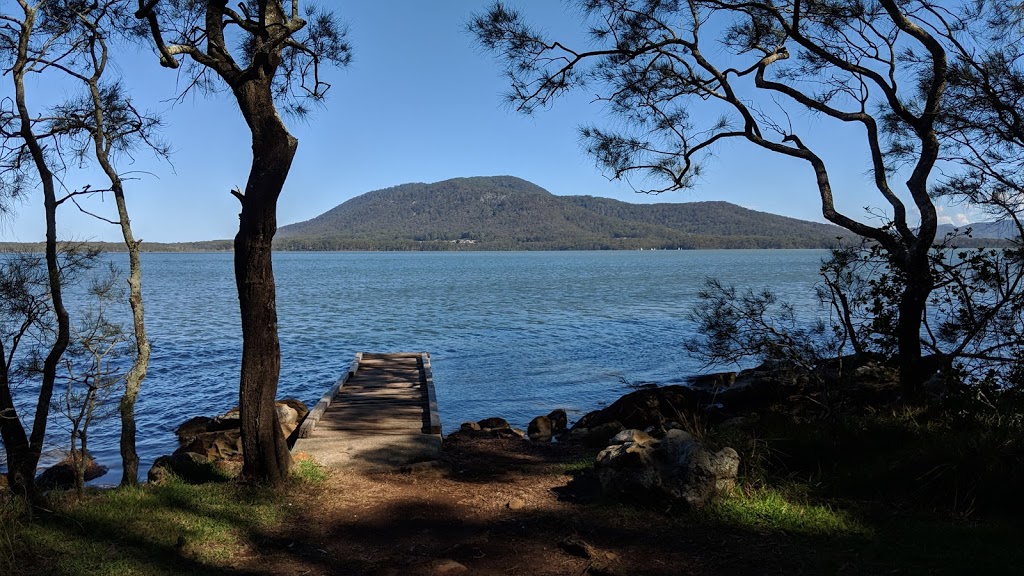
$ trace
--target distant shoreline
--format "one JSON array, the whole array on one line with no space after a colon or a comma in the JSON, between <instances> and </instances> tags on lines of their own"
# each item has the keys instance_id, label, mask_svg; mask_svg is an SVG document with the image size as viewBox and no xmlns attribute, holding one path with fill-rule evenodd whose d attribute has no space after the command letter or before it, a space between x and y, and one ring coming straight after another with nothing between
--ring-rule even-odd
<instances>
[{"instance_id":1,"label":"distant shoreline","mask_svg":"<svg viewBox=\"0 0 1024 576\"><path fill-rule=\"evenodd\" d=\"M826 250L829 246L774 246L740 245L732 243L694 247L615 247L569 248L520 246L509 248L502 248L479 244L471 245L454 245L446 243L442 245L433 243L423 246L402 248L390 247L372 248L358 247L348 247L332 249L312 248L275 247L274 252L307 253L381 252L576 252L599 251L680 251L732 250ZM142 242L140 251L148 253L233 253L233 240L214 240L210 241L172 243ZM1009 240L989 238L970 238L952 245L953 248L1001 248L1010 246ZM45 248L44 242L0 242L0 252L43 252ZM75 242L81 246L112 253L122 253L128 251L122 242Z\"/></svg>"}]
</instances>

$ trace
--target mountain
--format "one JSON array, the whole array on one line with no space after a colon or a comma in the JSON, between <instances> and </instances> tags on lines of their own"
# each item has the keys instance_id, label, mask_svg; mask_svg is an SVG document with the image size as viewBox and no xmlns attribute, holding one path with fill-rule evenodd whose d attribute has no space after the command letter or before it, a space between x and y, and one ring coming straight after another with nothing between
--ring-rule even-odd
<instances>
[{"instance_id":1,"label":"mountain","mask_svg":"<svg viewBox=\"0 0 1024 576\"><path fill-rule=\"evenodd\" d=\"M588 196L557 196L525 180L510 176L456 178L431 184L410 183L360 195L308 221L280 227L277 236L277 248L288 250L431 250L460 249L495 250L758 248L818 248L830 246L837 237L850 235L836 226L803 221L751 210L724 202L671 203L641 205Z\"/></svg>"},{"instance_id":2,"label":"mountain","mask_svg":"<svg viewBox=\"0 0 1024 576\"><path fill-rule=\"evenodd\" d=\"M967 224L958 227L951 224L943 224L938 226L936 238L941 239L948 234L956 232L963 233L969 228L971 229L971 236L976 239L1011 239L1017 237L1018 233L1013 223L1009 221L997 221L995 222L982 222Z\"/></svg>"}]
</instances>

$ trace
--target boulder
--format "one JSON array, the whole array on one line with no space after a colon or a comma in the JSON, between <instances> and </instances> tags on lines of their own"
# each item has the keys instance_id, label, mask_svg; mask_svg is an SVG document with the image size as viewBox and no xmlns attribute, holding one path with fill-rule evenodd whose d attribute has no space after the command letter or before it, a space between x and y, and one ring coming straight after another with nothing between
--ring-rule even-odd
<instances>
[{"instance_id":1,"label":"boulder","mask_svg":"<svg viewBox=\"0 0 1024 576\"><path fill-rule=\"evenodd\" d=\"M286 398L277 401L278 406L285 405L295 410L297 414L297 421L301 423L308 414L310 410L301 400L293 398Z\"/></svg>"},{"instance_id":2,"label":"boulder","mask_svg":"<svg viewBox=\"0 0 1024 576\"><path fill-rule=\"evenodd\" d=\"M549 413L546 417L550 420L552 427L552 434L559 434L563 432L567 429L567 423L568 423L566 411L562 408L558 408Z\"/></svg>"},{"instance_id":3,"label":"boulder","mask_svg":"<svg viewBox=\"0 0 1024 576\"><path fill-rule=\"evenodd\" d=\"M721 404L729 411L735 413L746 413L760 410L773 403L784 402L793 395L799 393L808 382L808 374L790 365L780 362L767 362L755 368L741 371L736 377L734 384L730 387L717 393L715 401Z\"/></svg>"},{"instance_id":4,"label":"boulder","mask_svg":"<svg viewBox=\"0 0 1024 576\"><path fill-rule=\"evenodd\" d=\"M688 384L694 388L706 390L713 392L730 387L735 383L737 376L737 372L729 372L713 373L700 375L689 378Z\"/></svg>"},{"instance_id":5,"label":"boulder","mask_svg":"<svg viewBox=\"0 0 1024 576\"><path fill-rule=\"evenodd\" d=\"M178 427L175 431L176 436L178 437L179 445L184 445L191 441L200 434L236 429L240 428L240 423L237 417L226 419L222 416L214 417L198 416L190 419Z\"/></svg>"},{"instance_id":6,"label":"boulder","mask_svg":"<svg viewBox=\"0 0 1024 576\"><path fill-rule=\"evenodd\" d=\"M629 430L617 435L612 444L598 454L595 464L595 470L604 496L611 499L648 504L677 504L692 508L701 507L716 495L728 493L735 485L740 456L731 448L724 448L716 453L712 453L685 431L674 429L668 431L662 440L653 439L638 430Z\"/></svg>"},{"instance_id":7,"label":"boulder","mask_svg":"<svg viewBox=\"0 0 1024 576\"><path fill-rule=\"evenodd\" d=\"M242 454L242 445L240 428L198 434L187 443L179 447L173 454L192 453L201 455L212 460L218 460L240 458Z\"/></svg>"},{"instance_id":8,"label":"boulder","mask_svg":"<svg viewBox=\"0 0 1024 576\"><path fill-rule=\"evenodd\" d=\"M172 475L190 484L198 484L222 481L226 478L212 460L202 455L190 452L182 452L167 456L161 456L154 463L147 475L148 481L152 483L158 483L167 479Z\"/></svg>"},{"instance_id":9,"label":"boulder","mask_svg":"<svg viewBox=\"0 0 1024 576\"><path fill-rule=\"evenodd\" d=\"M652 441L653 437L643 431L632 429L624 430L616 434L608 443L609 445L620 444L624 444L628 442L644 443Z\"/></svg>"},{"instance_id":10,"label":"boulder","mask_svg":"<svg viewBox=\"0 0 1024 576\"><path fill-rule=\"evenodd\" d=\"M202 416L191 418L176 429L175 433L179 441L179 446L183 448L192 444L199 438L209 438L208 434L224 432L231 432L240 430L240 414L237 407L221 415L213 418ZM309 411L303 402L293 398L277 400L275 407L283 435L287 438L292 435ZM206 450L190 450L205 454ZM213 458L217 455L207 454Z\"/></svg>"},{"instance_id":11,"label":"boulder","mask_svg":"<svg viewBox=\"0 0 1024 576\"><path fill-rule=\"evenodd\" d=\"M482 419L478 422L468 422L462 423L459 429L449 435L449 438L458 437L477 438L481 439L494 438L504 438L525 439L527 435L525 431L511 427L505 419L497 417Z\"/></svg>"},{"instance_id":12,"label":"boulder","mask_svg":"<svg viewBox=\"0 0 1024 576\"><path fill-rule=\"evenodd\" d=\"M194 437L199 434L208 432L211 425L216 419L205 416L197 416L187 420L174 431L180 442L184 442Z\"/></svg>"},{"instance_id":13,"label":"boulder","mask_svg":"<svg viewBox=\"0 0 1024 576\"><path fill-rule=\"evenodd\" d=\"M612 421L587 428L585 432L580 435L580 440L585 446L593 448L602 448L608 445L609 440L624 429L623 425L616 421Z\"/></svg>"},{"instance_id":14,"label":"boulder","mask_svg":"<svg viewBox=\"0 0 1024 576\"><path fill-rule=\"evenodd\" d=\"M530 440L537 442L549 442L552 436L553 428L551 420L546 416L539 416L531 420L528 426L527 431Z\"/></svg>"},{"instance_id":15,"label":"boulder","mask_svg":"<svg viewBox=\"0 0 1024 576\"><path fill-rule=\"evenodd\" d=\"M65 489L74 487L76 474L70 455L56 464L44 470L36 479L36 485L43 490L53 489ZM92 458L87 456L84 478L86 482L101 477L107 473L108 468L97 463Z\"/></svg>"},{"instance_id":16,"label":"boulder","mask_svg":"<svg viewBox=\"0 0 1024 576\"><path fill-rule=\"evenodd\" d=\"M490 430L509 429L510 427L509 423L504 419L499 417L490 417L478 421L477 423L480 427L481 430Z\"/></svg>"},{"instance_id":17,"label":"boulder","mask_svg":"<svg viewBox=\"0 0 1024 576\"><path fill-rule=\"evenodd\" d=\"M632 392L620 398L606 408L586 414L573 425L573 429L580 428L593 428L601 424L619 422L624 428L642 430L649 427L662 425L667 421L677 421L700 410L707 405L707 393L684 386L674 385Z\"/></svg>"},{"instance_id":18,"label":"boulder","mask_svg":"<svg viewBox=\"0 0 1024 576\"><path fill-rule=\"evenodd\" d=\"M496 437L513 438L523 440L527 438L527 433L521 429L515 428L507 428L503 429L496 429L492 432Z\"/></svg>"}]
</instances>

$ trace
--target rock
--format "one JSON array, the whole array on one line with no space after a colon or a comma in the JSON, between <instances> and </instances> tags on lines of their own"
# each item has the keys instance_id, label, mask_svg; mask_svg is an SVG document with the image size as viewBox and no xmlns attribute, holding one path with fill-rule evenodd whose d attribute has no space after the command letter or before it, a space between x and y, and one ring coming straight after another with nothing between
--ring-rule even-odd
<instances>
[{"instance_id":1,"label":"rock","mask_svg":"<svg viewBox=\"0 0 1024 576\"><path fill-rule=\"evenodd\" d=\"M448 559L439 561L433 568L432 574L436 576L447 576L459 574L464 574L468 572L468 568L464 565L453 560Z\"/></svg>"},{"instance_id":2,"label":"rock","mask_svg":"<svg viewBox=\"0 0 1024 576\"><path fill-rule=\"evenodd\" d=\"M286 398L277 401L278 406L284 405L294 409L297 413L297 421L301 423L308 414L310 410L305 403L298 399L292 398Z\"/></svg>"},{"instance_id":3,"label":"rock","mask_svg":"<svg viewBox=\"0 0 1024 576\"><path fill-rule=\"evenodd\" d=\"M481 426L476 422L465 422L460 425L460 430L472 432L473 431L481 431Z\"/></svg>"},{"instance_id":4,"label":"rock","mask_svg":"<svg viewBox=\"0 0 1024 576\"><path fill-rule=\"evenodd\" d=\"M236 407L219 416L218 419L224 421L240 421L240 408Z\"/></svg>"},{"instance_id":5,"label":"rock","mask_svg":"<svg viewBox=\"0 0 1024 576\"><path fill-rule=\"evenodd\" d=\"M731 448L725 448L716 453L711 452L683 430L669 430L662 440L630 441L610 445L599 453L595 462L595 470L604 496L612 499L650 504L680 504L693 508L701 507L716 495L728 493L735 485L740 456Z\"/></svg>"},{"instance_id":6,"label":"rock","mask_svg":"<svg viewBox=\"0 0 1024 576\"><path fill-rule=\"evenodd\" d=\"M652 426L658 426L667 421L677 421L686 416L697 412L708 403L708 395L704 392L684 386L674 385L636 391L623 396L604 409L588 413L574 424L573 428L593 428L601 424L619 422L624 428L642 430Z\"/></svg>"},{"instance_id":7,"label":"rock","mask_svg":"<svg viewBox=\"0 0 1024 576\"><path fill-rule=\"evenodd\" d=\"M177 449L173 454L188 453L195 453L212 460L240 458L242 454L242 445L240 429L230 429L199 434L186 444Z\"/></svg>"},{"instance_id":8,"label":"rock","mask_svg":"<svg viewBox=\"0 0 1024 576\"><path fill-rule=\"evenodd\" d=\"M504 429L498 429L492 430L492 434L497 437L514 438L522 440L526 438L527 436L526 432L517 428L506 428Z\"/></svg>"},{"instance_id":9,"label":"rock","mask_svg":"<svg viewBox=\"0 0 1024 576\"><path fill-rule=\"evenodd\" d=\"M234 440L240 437L240 415L238 407L214 418L200 416L189 419L175 431L179 441L179 451L190 451L205 455L211 458L232 458L240 454L241 446L239 442L237 449L233 448ZM305 404L296 398L277 400L275 408L280 423L282 434L289 439L309 412Z\"/></svg>"},{"instance_id":10,"label":"rock","mask_svg":"<svg viewBox=\"0 0 1024 576\"><path fill-rule=\"evenodd\" d=\"M298 421L298 411L287 405L278 403L275 408L279 422L283 431L287 426L293 431Z\"/></svg>"},{"instance_id":11,"label":"rock","mask_svg":"<svg viewBox=\"0 0 1024 576\"><path fill-rule=\"evenodd\" d=\"M175 431L180 443L195 437L197 434L209 432L210 424L216 421L212 418L204 416L197 416L188 420L179 426Z\"/></svg>"},{"instance_id":12,"label":"rock","mask_svg":"<svg viewBox=\"0 0 1024 576\"><path fill-rule=\"evenodd\" d=\"M674 487L674 495L682 499L688 505L695 508L703 506L709 499L718 494L727 494L735 485L739 462L739 457L735 450L727 447L716 453L712 453L696 443L695 448L691 451L686 475L678 479Z\"/></svg>"},{"instance_id":13,"label":"rock","mask_svg":"<svg viewBox=\"0 0 1024 576\"><path fill-rule=\"evenodd\" d=\"M548 416L539 416L532 419L528 426L527 431L530 440L538 442L549 442L552 436L553 428L552 422Z\"/></svg>"},{"instance_id":14,"label":"rock","mask_svg":"<svg viewBox=\"0 0 1024 576\"><path fill-rule=\"evenodd\" d=\"M680 428L675 428L667 430L663 440L682 442L694 441L693 436Z\"/></svg>"},{"instance_id":15,"label":"rock","mask_svg":"<svg viewBox=\"0 0 1024 576\"><path fill-rule=\"evenodd\" d=\"M734 385L717 393L714 400L732 412L740 412L757 411L770 404L783 401L801 390L808 380L807 374L787 364L779 362L767 362L758 367L742 371L737 375Z\"/></svg>"},{"instance_id":16,"label":"rock","mask_svg":"<svg viewBox=\"0 0 1024 576\"><path fill-rule=\"evenodd\" d=\"M689 379L689 384L695 388L704 389L712 392L732 386L735 382L737 376L737 372L722 372L696 376Z\"/></svg>"},{"instance_id":17,"label":"rock","mask_svg":"<svg viewBox=\"0 0 1024 576\"><path fill-rule=\"evenodd\" d=\"M567 415L565 410L561 408L558 408L549 413L546 417L550 420L552 427L552 434L559 434L563 432L567 429Z\"/></svg>"},{"instance_id":18,"label":"rock","mask_svg":"<svg viewBox=\"0 0 1024 576\"><path fill-rule=\"evenodd\" d=\"M616 421L604 423L587 429L586 433L582 435L581 441L586 446L594 448L599 448L607 446L609 440L624 429L623 425Z\"/></svg>"},{"instance_id":19,"label":"rock","mask_svg":"<svg viewBox=\"0 0 1024 576\"><path fill-rule=\"evenodd\" d=\"M481 430L490 430L507 429L511 427L505 419L498 417L493 417L480 420L477 424L479 425Z\"/></svg>"},{"instance_id":20,"label":"rock","mask_svg":"<svg viewBox=\"0 0 1024 576\"><path fill-rule=\"evenodd\" d=\"M654 438L645 432L632 429L624 430L616 434L608 443L609 445L618 444L624 444L628 442L634 442L643 443L652 441Z\"/></svg>"},{"instance_id":21,"label":"rock","mask_svg":"<svg viewBox=\"0 0 1024 576\"><path fill-rule=\"evenodd\" d=\"M213 418L202 416L198 416L188 420L175 430L180 446L188 443L201 434L240 428L240 422L237 417L233 418L224 419L223 416Z\"/></svg>"},{"instance_id":22,"label":"rock","mask_svg":"<svg viewBox=\"0 0 1024 576\"><path fill-rule=\"evenodd\" d=\"M183 481L192 484L198 484L221 481L225 479L224 475L210 459L202 455L190 452L184 452L166 456L162 456L156 460L147 475L149 482L158 483L165 480L172 475L177 477Z\"/></svg>"},{"instance_id":23,"label":"rock","mask_svg":"<svg viewBox=\"0 0 1024 576\"><path fill-rule=\"evenodd\" d=\"M36 485L43 490L53 489L65 489L74 487L76 474L70 456L43 471L36 479ZM93 459L87 456L84 478L86 482L107 474L108 468L100 465Z\"/></svg>"}]
</instances>

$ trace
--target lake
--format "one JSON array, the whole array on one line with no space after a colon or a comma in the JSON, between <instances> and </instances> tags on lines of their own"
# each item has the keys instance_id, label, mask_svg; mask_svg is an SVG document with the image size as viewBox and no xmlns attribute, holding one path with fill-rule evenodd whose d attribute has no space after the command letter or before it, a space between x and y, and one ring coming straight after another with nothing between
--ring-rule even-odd
<instances>
[{"instance_id":1,"label":"lake","mask_svg":"<svg viewBox=\"0 0 1024 576\"><path fill-rule=\"evenodd\" d=\"M822 250L726 250L702 251L330 253L279 253L275 255L282 362L279 397L297 397L312 406L348 366L356 351L430 351L443 430L451 433L460 422L498 415L523 428L532 417L563 406L573 420L629 391L622 381L680 384L703 368L681 346L694 330L687 317L705 276L742 286L769 287L813 317L819 311L814 291ZM142 260L146 318L153 351L149 372L138 401L138 444L143 478L155 457L175 450L174 428L191 416L220 414L236 405L241 342L231 253L187 254L146 253ZM111 470L98 484L116 483L120 479L117 419L97 423L89 436L93 455ZM63 446L66 437L55 420L50 433ZM106 255L126 269L126 255Z\"/></svg>"}]
</instances>

